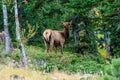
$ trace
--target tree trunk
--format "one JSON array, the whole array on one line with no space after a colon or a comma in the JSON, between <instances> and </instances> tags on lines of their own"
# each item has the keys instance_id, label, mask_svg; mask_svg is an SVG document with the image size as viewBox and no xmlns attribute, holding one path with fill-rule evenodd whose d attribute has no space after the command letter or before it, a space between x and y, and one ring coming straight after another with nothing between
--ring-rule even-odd
<instances>
[{"instance_id":1,"label":"tree trunk","mask_svg":"<svg viewBox=\"0 0 120 80\"><path fill-rule=\"evenodd\" d=\"M7 12L6 5L3 4L2 7L3 11L4 23L4 33L5 37L4 35L5 39L5 42L4 40L5 44L5 49L6 53L8 53L12 51L13 51L13 45L11 41L8 29L8 21Z\"/></svg>"},{"instance_id":2,"label":"tree trunk","mask_svg":"<svg viewBox=\"0 0 120 80\"><path fill-rule=\"evenodd\" d=\"M15 4L14 8L15 14L16 28L16 36L19 43L21 55L22 55L22 60L23 66L26 66L27 65L27 61L26 54L24 48L24 46L21 40L20 35L20 27L19 23L18 12L17 2L18 1L14 0Z\"/></svg>"}]
</instances>

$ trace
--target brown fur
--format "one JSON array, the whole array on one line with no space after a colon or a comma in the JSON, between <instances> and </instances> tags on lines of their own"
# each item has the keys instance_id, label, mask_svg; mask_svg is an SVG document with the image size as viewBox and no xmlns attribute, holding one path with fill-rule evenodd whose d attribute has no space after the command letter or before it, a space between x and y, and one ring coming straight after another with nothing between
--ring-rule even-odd
<instances>
[{"instance_id":1,"label":"brown fur","mask_svg":"<svg viewBox=\"0 0 120 80\"><path fill-rule=\"evenodd\" d=\"M50 50L51 52L53 47L57 48L57 46L60 46L61 48L61 52L63 55L63 46L66 38L68 38L69 34L69 30L72 22L62 22L64 26L64 29L61 31L56 30L46 29L43 33L44 41L46 48L46 52L48 52L49 48L48 50L48 45L50 45Z\"/></svg>"}]
</instances>

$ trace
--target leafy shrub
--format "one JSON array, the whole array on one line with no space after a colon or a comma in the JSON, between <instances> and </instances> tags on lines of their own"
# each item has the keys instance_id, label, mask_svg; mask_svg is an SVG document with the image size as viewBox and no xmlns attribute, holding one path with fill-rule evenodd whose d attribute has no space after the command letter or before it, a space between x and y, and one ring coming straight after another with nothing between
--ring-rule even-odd
<instances>
[{"instance_id":1,"label":"leafy shrub","mask_svg":"<svg viewBox=\"0 0 120 80\"><path fill-rule=\"evenodd\" d=\"M18 63L21 59L21 55L18 50L15 50L14 52L7 54L5 54L5 58L9 57L10 58L13 60L17 61Z\"/></svg>"},{"instance_id":2,"label":"leafy shrub","mask_svg":"<svg viewBox=\"0 0 120 80\"><path fill-rule=\"evenodd\" d=\"M96 73L100 72L103 68L103 66L105 63L105 59L104 59L100 56L96 55L98 56L92 56L88 55L84 56L80 56L76 54L67 53L66 51L66 54L62 55L59 52L58 54L52 53L47 53L39 52L35 54L32 54L32 61L33 59L32 63L34 64L34 68L36 68L38 70L49 72L54 70L55 69L61 70L66 72L69 73L79 73L77 72L86 73Z\"/></svg>"},{"instance_id":3,"label":"leafy shrub","mask_svg":"<svg viewBox=\"0 0 120 80\"><path fill-rule=\"evenodd\" d=\"M27 22L29 21L26 21L27 27L26 28L28 29L25 29L21 30L22 42L26 44L30 38L31 38L36 34L38 29L38 25L37 24L33 26L32 25Z\"/></svg>"},{"instance_id":4,"label":"leafy shrub","mask_svg":"<svg viewBox=\"0 0 120 80\"><path fill-rule=\"evenodd\" d=\"M75 73L79 72L84 73L96 73L101 71L104 63L98 63L100 62L96 60L98 59L92 59L91 56L81 56L83 57L73 58L71 63L70 63L68 67L68 71ZM102 62L102 58L100 61ZM99 57L98 55L97 57Z\"/></svg>"},{"instance_id":5,"label":"leafy shrub","mask_svg":"<svg viewBox=\"0 0 120 80\"><path fill-rule=\"evenodd\" d=\"M106 80L120 80L120 58L118 59L114 59L112 60L112 64L105 66L104 70L104 74L103 79Z\"/></svg>"},{"instance_id":6,"label":"leafy shrub","mask_svg":"<svg viewBox=\"0 0 120 80\"><path fill-rule=\"evenodd\" d=\"M69 52L66 52L66 50L62 56L59 51L56 55L56 53L45 53L43 49L35 46L28 46L30 47L25 46L25 51L26 49L28 63L29 63L31 68L35 68L37 70L43 71L50 72L56 69L63 71L65 71L67 73L79 73L77 72L84 73L98 73L102 70L105 63L105 59L98 55L92 55L88 54L81 56L78 54L73 54ZM21 60L21 55L18 49L13 52L14 53L9 54L5 54L5 58L8 57L11 59L16 60L14 61L20 62Z\"/></svg>"}]
</instances>

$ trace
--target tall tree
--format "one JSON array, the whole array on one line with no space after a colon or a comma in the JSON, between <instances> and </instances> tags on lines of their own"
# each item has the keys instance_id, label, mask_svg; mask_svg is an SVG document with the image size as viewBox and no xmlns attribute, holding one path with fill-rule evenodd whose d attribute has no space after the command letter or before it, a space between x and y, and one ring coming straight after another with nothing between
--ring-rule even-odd
<instances>
[{"instance_id":1,"label":"tall tree","mask_svg":"<svg viewBox=\"0 0 120 80\"><path fill-rule=\"evenodd\" d=\"M20 33L20 27L19 23L18 12L17 2L18 1L14 0L15 4L14 9L15 13L15 17L16 27L16 36L19 43L21 55L22 55L22 60L23 66L26 66L27 65L27 61L26 54L24 48L24 46L21 40Z\"/></svg>"},{"instance_id":2,"label":"tall tree","mask_svg":"<svg viewBox=\"0 0 120 80\"><path fill-rule=\"evenodd\" d=\"M4 23L4 33L5 37L4 35L5 39L5 42L4 40L5 44L5 51L8 53L12 51L13 49L13 43L12 45L11 39L9 34L8 25L8 21L7 10L6 5L3 4L2 7L3 11Z\"/></svg>"}]
</instances>

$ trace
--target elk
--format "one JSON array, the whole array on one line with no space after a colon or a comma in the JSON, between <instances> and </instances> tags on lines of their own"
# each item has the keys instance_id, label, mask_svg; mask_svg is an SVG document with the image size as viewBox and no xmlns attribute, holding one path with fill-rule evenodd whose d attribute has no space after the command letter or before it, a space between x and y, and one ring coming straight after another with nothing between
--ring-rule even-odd
<instances>
[{"instance_id":1,"label":"elk","mask_svg":"<svg viewBox=\"0 0 120 80\"><path fill-rule=\"evenodd\" d=\"M62 55L63 53L63 46L65 42L66 38L70 37L69 36L69 31L72 21L68 22L64 22L62 21L64 29L60 31L56 30L47 29L43 32L43 36L46 49L46 51L47 53L49 49L48 46L50 46L50 51L52 51L53 47L57 48L57 46L60 46L61 52Z\"/></svg>"}]
</instances>

